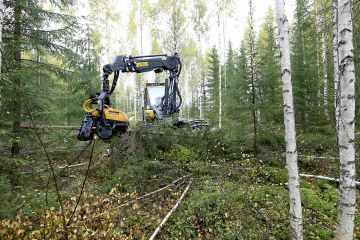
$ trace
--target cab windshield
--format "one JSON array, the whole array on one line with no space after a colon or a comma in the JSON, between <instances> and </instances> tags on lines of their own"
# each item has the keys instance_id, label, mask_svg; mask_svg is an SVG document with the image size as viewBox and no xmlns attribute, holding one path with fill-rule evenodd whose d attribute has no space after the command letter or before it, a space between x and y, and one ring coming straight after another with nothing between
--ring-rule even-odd
<instances>
[{"instance_id":1,"label":"cab windshield","mask_svg":"<svg viewBox=\"0 0 360 240\"><path fill-rule=\"evenodd\" d=\"M165 86L163 85L161 86L149 86L147 87L149 99L150 101L149 105L152 107L160 107L162 98L164 97L165 90Z\"/></svg>"}]
</instances>

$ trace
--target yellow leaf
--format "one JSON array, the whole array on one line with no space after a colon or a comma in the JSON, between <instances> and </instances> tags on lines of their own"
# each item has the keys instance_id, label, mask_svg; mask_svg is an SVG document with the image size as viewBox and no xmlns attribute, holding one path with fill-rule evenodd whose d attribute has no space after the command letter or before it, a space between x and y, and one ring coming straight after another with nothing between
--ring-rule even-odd
<instances>
[{"instance_id":1,"label":"yellow leaf","mask_svg":"<svg viewBox=\"0 0 360 240\"><path fill-rule=\"evenodd\" d=\"M133 210L139 209L140 208L138 204L136 203L132 206Z\"/></svg>"}]
</instances>

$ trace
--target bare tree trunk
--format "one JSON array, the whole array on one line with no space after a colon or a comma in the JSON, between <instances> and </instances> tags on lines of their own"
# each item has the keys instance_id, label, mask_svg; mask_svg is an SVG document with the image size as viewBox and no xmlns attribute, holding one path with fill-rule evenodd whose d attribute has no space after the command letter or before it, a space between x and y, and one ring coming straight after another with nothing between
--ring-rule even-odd
<instances>
[{"instance_id":1,"label":"bare tree trunk","mask_svg":"<svg viewBox=\"0 0 360 240\"><path fill-rule=\"evenodd\" d=\"M13 55L14 65L14 79L13 85L15 94L13 97L12 113L13 115L13 126L12 130L14 135L12 142L11 154L14 158L19 154L20 150L19 141L20 143L20 138L19 134L20 128L21 105L20 101L21 83L21 78L20 74L21 68L21 11L21 7L19 1L15 1L14 14L14 37L15 47Z\"/></svg>"},{"instance_id":2,"label":"bare tree trunk","mask_svg":"<svg viewBox=\"0 0 360 240\"><path fill-rule=\"evenodd\" d=\"M323 82L324 86L323 90L324 102L324 114L326 119L329 119L328 102L328 93L327 95L328 89L328 84L327 65L326 46L326 39L325 24L325 20L322 16L320 22L322 27L321 40L321 49L322 55L323 75Z\"/></svg>"},{"instance_id":3,"label":"bare tree trunk","mask_svg":"<svg viewBox=\"0 0 360 240\"><path fill-rule=\"evenodd\" d=\"M252 96L251 98L252 104L253 110L252 108L253 132L253 145L254 157L258 156L257 155L258 149L257 142L258 124L260 121L260 111L257 105L258 99L259 97L260 99L260 90L257 82L256 57L256 39L254 31L255 31L254 22L254 12L253 1L249 0L249 17L248 21L250 29L249 40L249 49L250 53L249 60L250 58L251 84L251 92Z\"/></svg>"},{"instance_id":4,"label":"bare tree trunk","mask_svg":"<svg viewBox=\"0 0 360 240\"><path fill-rule=\"evenodd\" d=\"M325 29L323 29L322 32L322 56L323 74L323 98L324 112L326 119L329 119L328 104L328 85L327 66L326 45L326 38ZM322 22L324 22L323 20Z\"/></svg>"},{"instance_id":5,"label":"bare tree trunk","mask_svg":"<svg viewBox=\"0 0 360 240\"><path fill-rule=\"evenodd\" d=\"M286 18L284 10L285 4L285 0L275 0L276 6L276 16L278 28L279 40L280 45L281 67L282 89L283 95L284 117L285 130L286 152L286 162L288 173L288 184L290 199L290 215L291 235L291 239L303 239L302 218L302 211L299 184L299 176L297 160L298 156L296 145L296 135L292 88L291 75L290 49L289 42L288 18Z\"/></svg>"},{"instance_id":6,"label":"bare tree trunk","mask_svg":"<svg viewBox=\"0 0 360 240\"><path fill-rule=\"evenodd\" d=\"M205 114L206 100L206 85L205 78L206 77L202 76L202 90L203 106L202 104L203 109L203 111L202 109L203 114L201 119L205 118Z\"/></svg>"},{"instance_id":7,"label":"bare tree trunk","mask_svg":"<svg viewBox=\"0 0 360 240\"><path fill-rule=\"evenodd\" d=\"M202 98L202 94L203 90L202 88L202 84L203 78L202 80L203 74L203 67L201 62L200 69L200 75L201 79L200 80L200 84L199 89L200 87L199 102L199 106L200 114L199 118L202 119L203 119L204 115L203 110L203 101L206 100ZM199 34L197 35L198 39L198 43L201 44L201 34ZM202 56L202 50L200 47L200 52Z\"/></svg>"},{"instance_id":8,"label":"bare tree trunk","mask_svg":"<svg viewBox=\"0 0 360 240\"><path fill-rule=\"evenodd\" d=\"M353 54L353 32L352 9L352 0L338 0L338 36L339 72L339 79L340 83L338 91L340 100L339 105L339 119L338 140L340 160L340 183L339 188L340 192L340 196L338 208L338 219L335 236L335 239L347 240L353 238L355 211L356 194L355 177L355 127L355 74Z\"/></svg>"},{"instance_id":9,"label":"bare tree trunk","mask_svg":"<svg viewBox=\"0 0 360 240\"><path fill-rule=\"evenodd\" d=\"M221 44L221 36L220 15L221 11L219 8L218 18L218 22L219 36L218 34L219 42L219 79L219 129L223 128L222 127L222 70L221 63L222 65L221 57L222 59Z\"/></svg>"},{"instance_id":10,"label":"bare tree trunk","mask_svg":"<svg viewBox=\"0 0 360 240\"><path fill-rule=\"evenodd\" d=\"M4 7L3 0L0 0L0 82L1 80L1 76L2 76L1 72L2 64L2 54L3 50L2 43L2 33L3 23L4 11ZM2 104L1 85L0 88L0 111L1 113ZM0 115L1 117L1 114Z\"/></svg>"},{"instance_id":11,"label":"bare tree trunk","mask_svg":"<svg viewBox=\"0 0 360 240\"><path fill-rule=\"evenodd\" d=\"M338 143L338 139L339 119L339 101L338 97L339 79L339 67L338 46L338 0L333 0L333 36L332 40L333 48L333 52L334 72L334 92L335 116L336 126L335 124L336 130L336 137Z\"/></svg>"},{"instance_id":12,"label":"bare tree trunk","mask_svg":"<svg viewBox=\"0 0 360 240\"><path fill-rule=\"evenodd\" d=\"M223 15L223 53L224 71L224 94L225 100L226 102L227 94L227 69L226 58L227 52L226 54L227 49L226 42L226 18L227 18L226 14L226 10L224 8ZM226 119L226 106L223 112L223 115Z\"/></svg>"}]
</instances>

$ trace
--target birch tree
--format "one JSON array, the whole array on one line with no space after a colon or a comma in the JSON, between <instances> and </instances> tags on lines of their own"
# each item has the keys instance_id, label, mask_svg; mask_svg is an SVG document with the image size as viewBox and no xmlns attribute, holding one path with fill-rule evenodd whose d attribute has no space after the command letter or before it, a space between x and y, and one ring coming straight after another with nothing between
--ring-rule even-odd
<instances>
[{"instance_id":1,"label":"birch tree","mask_svg":"<svg viewBox=\"0 0 360 240\"><path fill-rule=\"evenodd\" d=\"M219 122L218 120L219 124L218 126L221 130L222 126L222 77L221 58L222 54L221 47L221 14L223 10L222 6L220 1L217 2L218 14L217 18L218 32L219 51L220 58L219 71L218 70L219 80Z\"/></svg>"},{"instance_id":2,"label":"birch tree","mask_svg":"<svg viewBox=\"0 0 360 240\"><path fill-rule=\"evenodd\" d=\"M324 113L327 120L329 118L328 107L328 84L327 65L327 54L326 37L325 18L323 17L321 17L321 24L322 28L321 37L322 60L323 78L323 97Z\"/></svg>"},{"instance_id":3,"label":"birch tree","mask_svg":"<svg viewBox=\"0 0 360 240\"><path fill-rule=\"evenodd\" d=\"M292 86L291 77L290 49L289 42L288 18L286 18L284 10L285 4L285 0L276 0L276 14L280 47L281 65L282 90L283 94L284 117L286 150L286 162L288 173L288 184L290 199L290 211L291 239L303 239L302 224L302 211L300 194L299 183L299 177L297 159L298 156L296 144L296 136Z\"/></svg>"},{"instance_id":4,"label":"birch tree","mask_svg":"<svg viewBox=\"0 0 360 240\"><path fill-rule=\"evenodd\" d=\"M193 4L192 18L194 31L195 31L198 43L200 45L202 44L202 38L209 31L208 19L209 21L207 11L208 11L206 3L204 0L196 0ZM205 97L203 93L205 92L204 85L205 87L205 79L201 77L204 75L205 70L204 69L205 67L202 60L198 65L200 72L201 79L198 87L200 92L199 97L199 101L200 119L204 118L204 113ZM199 52L200 50L200 55L203 56L203 51L201 47L200 47Z\"/></svg>"},{"instance_id":5,"label":"birch tree","mask_svg":"<svg viewBox=\"0 0 360 240\"><path fill-rule=\"evenodd\" d=\"M338 220L336 230L335 239L339 239L345 240L353 238L355 211L356 194L355 181L355 150L354 146L355 142L355 75L353 49L353 33L352 10L352 0L338 0L338 45L339 67L339 86L338 90L339 106L339 119L338 140L340 163L340 183L339 187L340 193L340 197L338 207Z\"/></svg>"}]
</instances>

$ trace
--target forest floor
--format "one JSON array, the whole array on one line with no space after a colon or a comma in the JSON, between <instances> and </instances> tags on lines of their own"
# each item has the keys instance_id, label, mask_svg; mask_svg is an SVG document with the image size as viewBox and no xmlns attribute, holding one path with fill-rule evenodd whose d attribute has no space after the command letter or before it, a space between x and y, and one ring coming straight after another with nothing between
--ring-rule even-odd
<instances>
[{"instance_id":1,"label":"forest floor","mask_svg":"<svg viewBox=\"0 0 360 240\"><path fill-rule=\"evenodd\" d=\"M66 236L70 239L148 239L188 186L189 190L179 206L160 231L156 239L289 239L289 226L287 178L283 154L279 151L262 151L255 157L245 149L241 154L235 154L227 150L230 146L213 134L183 132L177 133L165 133L146 135L137 132L132 136L127 136L113 144L97 142L83 193L79 199L91 152L91 147L66 171L57 167L57 178L62 200L62 208L60 207L53 182L46 192L46 178L51 175L42 169L40 164L29 178L25 174L18 182L16 189L6 194L2 198L0 229L0 239L62 239ZM336 220L338 192L336 183L322 180L301 178L301 194L303 207L305 239L332 239ZM312 153L306 156L300 155L300 172L337 177L337 160L323 156L329 156L329 151L318 154ZM60 166L64 166L80 152L84 145L72 145L72 153L59 151L51 152L51 160ZM360 236L360 219L356 218L356 234ZM109 146L112 150L112 154L106 154ZM75 212L74 209L78 201L81 201ZM3 183L1 191L6 191ZM67 226L64 231L64 221ZM26 164L22 168L29 168Z\"/></svg>"}]
</instances>

